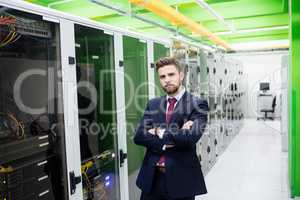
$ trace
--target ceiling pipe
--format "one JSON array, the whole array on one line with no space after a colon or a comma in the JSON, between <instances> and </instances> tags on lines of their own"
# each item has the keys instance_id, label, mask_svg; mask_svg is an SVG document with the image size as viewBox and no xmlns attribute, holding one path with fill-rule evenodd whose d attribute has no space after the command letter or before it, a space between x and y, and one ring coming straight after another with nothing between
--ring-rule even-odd
<instances>
[{"instance_id":1,"label":"ceiling pipe","mask_svg":"<svg viewBox=\"0 0 300 200\"><path fill-rule=\"evenodd\" d=\"M235 32L235 28L234 28L233 24L230 24L226 22L223 16L222 16L218 13L208 4L203 0L195 0L198 5L209 12L212 15L220 22L229 30L232 32Z\"/></svg>"},{"instance_id":2,"label":"ceiling pipe","mask_svg":"<svg viewBox=\"0 0 300 200\"><path fill-rule=\"evenodd\" d=\"M167 31L168 31L174 34L174 36L178 35L183 37L194 42L199 43L199 45L200 47L207 46L211 47L213 49L217 49L217 48L206 43L189 36L186 34L180 32L176 29L168 27L159 23L145 18L137 15L133 13L111 5L112 4L107 4L102 1L104 0L89 0L92 2L99 5L115 11L122 15L124 15L132 17L137 19L155 26Z\"/></svg>"},{"instance_id":3,"label":"ceiling pipe","mask_svg":"<svg viewBox=\"0 0 300 200\"><path fill-rule=\"evenodd\" d=\"M183 15L168 5L165 4L159 0L129 0L129 2L146 8L159 16L169 21L172 25L185 27L191 30L192 32L200 35L207 38L215 44L221 46L227 50L231 50L230 46L223 40L219 37L215 35L207 29L199 24Z\"/></svg>"}]
</instances>

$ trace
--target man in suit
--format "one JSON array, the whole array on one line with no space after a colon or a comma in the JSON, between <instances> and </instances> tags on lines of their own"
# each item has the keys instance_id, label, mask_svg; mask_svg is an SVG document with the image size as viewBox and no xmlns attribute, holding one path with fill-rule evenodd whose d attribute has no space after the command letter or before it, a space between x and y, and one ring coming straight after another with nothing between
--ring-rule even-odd
<instances>
[{"instance_id":1,"label":"man in suit","mask_svg":"<svg viewBox=\"0 0 300 200\"><path fill-rule=\"evenodd\" d=\"M149 101L145 110L143 117L136 130L134 141L136 144L146 147L146 153L136 182L138 187L142 190L141 200L194 200L196 195L207 193L207 192L201 168L196 152L196 144L202 135L207 122L207 116L208 106L206 101L203 101L187 92L182 84L184 77L184 70L178 61L175 58L169 57L159 59L156 63L156 68L160 81L161 86L167 95Z\"/></svg>"}]
</instances>

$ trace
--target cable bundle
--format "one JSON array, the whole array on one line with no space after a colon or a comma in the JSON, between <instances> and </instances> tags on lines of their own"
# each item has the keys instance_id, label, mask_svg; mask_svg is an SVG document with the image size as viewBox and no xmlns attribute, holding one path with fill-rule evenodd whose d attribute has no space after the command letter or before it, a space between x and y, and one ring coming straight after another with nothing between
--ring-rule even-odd
<instances>
[{"instance_id":1,"label":"cable bundle","mask_svg":"<svg viewBox=\"0 0 300 200\"><path fill-rule=\"evenodd\" d=\"M9 130L10 132L10 137L12 137L18 139L23 139L25 135L24 125L23 122L17 120L17 119L14 115L10 113L6 113L0 112L1 128L2 129L4 128Z\"/></svg>"},{"instance_id":2,"label":"cable bundle","mask_svg":"<svg viewBox=\"0 0 300 200\"><path fill-rule=\"evenodd\" d=\"M2 25L3 26L7 26L8 30L6 36L3 37L5 38L0 41L0 48L3 47L4 47L17 41L21 36L21 34L17 33L16 28L16 18L15 18L11 16L0 16L0 25L1 29L0 30L2 36L3 32L7 32L5 31L7 30L3 31Z\"/></svg>"}]
</instances>

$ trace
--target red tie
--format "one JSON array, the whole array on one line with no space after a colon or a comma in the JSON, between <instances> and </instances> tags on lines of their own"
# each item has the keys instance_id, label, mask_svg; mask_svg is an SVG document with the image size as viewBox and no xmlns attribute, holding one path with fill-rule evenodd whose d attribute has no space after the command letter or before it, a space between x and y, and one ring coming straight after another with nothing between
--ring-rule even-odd
<instances>
[{"instance_id":1,"label":"red tie","mask_svg":"<svg viewBox=\"0 0 300 200\"><path fill-rule=\"evenodd\" d=\"M168 109L166 115L166 123L169 124L171 117L172 114L176 103L177 101L177 99L175 98L169 98L168 100L169 104Z\"/></svg>"},{"instance_id":2,"label":"red tie","mask_svg":"<svg viewBox=\"0 0 300 200\"><path fill-rule=\"evenodd\" d=\"M166 115L166 123L169 124L174 108L177 101L177 99L175 98L169 98L168 101L169 104L168 109ZM157 164L159 166L163 166L164 168L165 164L165 156L163 155L162 154Z\"/></svg>"}]
</instances>

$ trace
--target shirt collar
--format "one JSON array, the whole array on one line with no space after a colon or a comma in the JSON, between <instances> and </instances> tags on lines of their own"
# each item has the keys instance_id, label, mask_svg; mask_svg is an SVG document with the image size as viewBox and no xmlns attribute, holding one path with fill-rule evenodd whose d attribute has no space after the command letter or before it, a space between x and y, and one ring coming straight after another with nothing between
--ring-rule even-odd
<instances>
[{"instance_id":1,"label":"shirt collar","mask_svg":"<svg viewBox=\"0 0 300 200\"><path fill-rule=\"evenodd\" d=\"M168 101L169 98L176 98L177 102L180 101L180 100L184 94L186 89L185 88L184 86L181 86L180 91L176 96L171 96L167 95L166 97Z\"/></svg>"}]
</instances>

